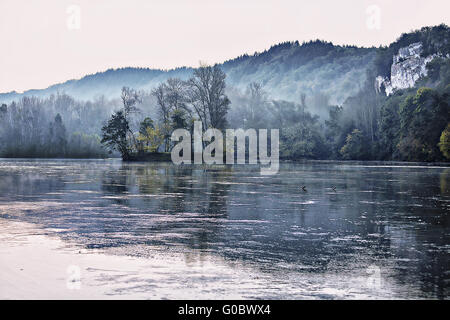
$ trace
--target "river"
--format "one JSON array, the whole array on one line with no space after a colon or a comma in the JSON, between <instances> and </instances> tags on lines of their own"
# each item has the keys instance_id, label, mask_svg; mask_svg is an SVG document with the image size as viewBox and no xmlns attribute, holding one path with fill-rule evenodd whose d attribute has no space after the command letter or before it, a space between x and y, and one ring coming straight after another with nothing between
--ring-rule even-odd
<instances>
[{"instance_id":1,"label":"river","mask_svg":"<svg viewBox=\"0 0 450 320\"><path fill-rule=\"evenodd\" d=\"M261 176L258 166L176 166L170 163L124 163L117 159L97 160L0 159L0 219L31 223L64 241L76 242L88 250L103 250L109 254L151 258L155 252L161 255L182 255L188 260L199 260L209 257L220 259L232 269L238 266L267 280L264 286L249 287L246 298L323 298L449 298L450 267L449 262L450 240L449 218L450 208L450 167L419 164L404 165L396 163L315 161L281 163L279 173L272 176ZM215 281L220 286L220 276Z\"/></svg>"}]
</instances>

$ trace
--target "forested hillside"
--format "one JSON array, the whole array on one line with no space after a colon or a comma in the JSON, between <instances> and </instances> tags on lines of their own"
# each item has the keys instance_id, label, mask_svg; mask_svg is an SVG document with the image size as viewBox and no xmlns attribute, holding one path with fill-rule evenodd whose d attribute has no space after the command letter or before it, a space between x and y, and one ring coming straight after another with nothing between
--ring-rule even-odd
<instances>
[{"instance_id":1,"label":"forested hillside","mask_svg":"<svg viewBox=\"0 0 450 320\"><path fill-rule=\"evenodd\" d=\"M327 94L333 102L341 103L349 96L357 92L360 83L364 80L366 71L374 61L376 49L370 48L344 47L321 41L312 41L307 43L289 42L276 45L265 52L242 56L219 65L227 75L227 88L245 89L250 82L260 82L273 97L298 102L302 93L311 96L318 94ZM33 90L27 91L22 94L12 92L0 94L0 102L7 103L25 96L34 96L45 98L52 94L63 93L67 94L78 100L91 100L103 96L108 99L117 99L120 95L121 88L125 86L141 90L150 91L162 82L170 78L178 78L185 80L192 76L193 68L180 68L168 71L145 68L123 68L109 70L86 76L78 80L71 80L61 84L57 84L42 90Z\"/></svg>"},{"instance_id":2,"label":"forested hillside","mask_svg":"<svg viewBox=\"0 0 450 320\"><path fill-rule=\"evenodd\" d=\"M110 154L126 156L138 152L171 151L170 134L176 127L191 130L194 119L203 121L204 127L229 128L280 128L280 156L289 159L346 159L369 160L448 161L450 144L450 66L449 51L450 31L446 25L429 27L403 35L387 48L363 48L334 46L330 43L319 41L304 43L292 42L279 44L262 53L247 55L213 66L203 65L195 69L182 68L170 71L131 68L107 71L51 87L46 90L28 92L23 95L2 95L5 100L0 109L0 157L104 157ZM421 54L429 59L426 65L420 66L420 77L411 85L387 95L376 86L376 76L390 77L394 57L401 49L420 42ZM409 63L400 66L407 68Z\"/></svg>"}]
</instances>

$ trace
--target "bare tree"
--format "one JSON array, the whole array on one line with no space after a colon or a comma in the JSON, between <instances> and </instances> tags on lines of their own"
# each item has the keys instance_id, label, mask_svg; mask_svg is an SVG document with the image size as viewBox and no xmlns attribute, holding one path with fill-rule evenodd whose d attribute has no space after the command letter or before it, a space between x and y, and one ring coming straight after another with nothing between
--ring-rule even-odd
<instances>
[{"instance_id":1,"label":"bare tree","mask_svg":"<svg viewBox=\"0 0 450 320\"><path fill-rule=\"evenodd\" d=\"M162 122L161 131L164 137L164 142L165 152L169 151L170 145L170 138L172 126L171 117L173 113L181 109L188 110L186 102L187 100L185 91L186 85L182 80L175 78L170 78L166 83L162 83L152 91L152 95L156 98L159 115L161 122Z\"/></svg>"},{"instance_id":2,"label":"bare tree","mask_svg":"<svg viewBox=\"0 0 450 320\"><path fill-rule=\"evenodd\" d=\"M246 108L245 125L247 127L254 128L263 127L263 117L266 113L267 101L267 93L263 89L262 84L255 82L253 82L248 85L246 92L247 100L245 104Z\"/></svg>"},{"instance_id":3,"label":"bare tree","mask_svg":"<svg viewBox=\"0 0 450 320\"><path fill-rule=\"evenodd\" d=\"M164 123L168 122L168 121L170 117L170 113L171 109L167 98L167 86L165 83L161 83L156 88L152 90L152 94L156 99L160 120Z\"/></svg>"},{"instance_id":4,"label":"bare tree","mask_svg":"<svg viewBox=\"0 0 450 320\"><path fill-rule=\"evenodd\" d=\"M165 87L167 100L171 112L172 111L177 111L181 109L190 112L190 111L187 105L187 97L186 93L187 87L187 83L177 78L171 78L167 80Z\"/></svg>"},{"instance_id":5,"label":"bare tree","mask_svg":"<svg viewBox=\"0 0 450 320\"><path fill-rule=\"evenodd\" d=\"M138 104L142 102L142 100L139 93L135 90L128 87L123 87L122 90L121 97L123 105L125 116L127 118L130 114L135 113L140 111L136 104Z\"/></svg>"},{"instance_id":6,"label":"bare tree","mask_svg":"<svg viewBox=\"0 0 450 320\"><path fill-rule=\"evenodd\" d=\"M136 105L142 102L142 100L139 93L135 90L128 87L123 87L122 90L121 97L123 105L124 115L128 123L130 122L130 117L132 114L140 112L140 109ZM129 125L128 128L129 138L131 139L136 150L138 150L138 144L131 125Z\"/></svg>"},{"instance_id":7,"label":"bare tree","mask_svg":"<svg viewBox=\"0 0 450 320\"><path fill-rule=\"evenodd\" d=\"M189 88L188 95L190 104L202 122L204 130L210 127L214 128L221 129L226 128L226 116L230 106L230 101L225 93L225 81L226 75L217 65L213 66L202 65L194 71L194 75L188 82Z\"/></svg>"},{"instance_id":8,"label":"bare tree","mask_svg":"<svg viewBox=\"0 0 450 320\"><path fill-rule=\"evenodd\" d=\"M152 91L152 95L156 98L160 119L162 122L166 123L170 121L171 113L178 110L182 109L190 113L192 113L187 104L188 100L187 93L187 83L177 78L170 78L164 83L162 83L156 88Z\"/></svg>"}]
</instances>

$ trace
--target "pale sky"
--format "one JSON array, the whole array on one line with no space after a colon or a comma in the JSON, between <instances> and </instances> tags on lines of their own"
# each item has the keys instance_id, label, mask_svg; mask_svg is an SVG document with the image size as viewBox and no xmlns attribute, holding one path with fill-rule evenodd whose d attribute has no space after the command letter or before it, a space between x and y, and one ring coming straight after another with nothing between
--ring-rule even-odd
<instances>
[{"instance_id":1,"label":"pale sky","mask_svg":"<svg viewBox=\"0 0 450 320\"><path fill-rule=\"evenodd\" d=\"M380 0L314 0L310 1L294 0L74 0L0 0L0 92L17 91L44 88L50 85L111 68L131 66L135 67L170 68L185 66L198 66L200 60L209 63L222 62L246 53L250 54L267 49L272 45L284 41L322 39L338 44L352 44L362 46L376 46L389 44L402 33L425 26L443 23L450 25L450 0L410 0L406 1Z\"/></svg>"}]
</instances>

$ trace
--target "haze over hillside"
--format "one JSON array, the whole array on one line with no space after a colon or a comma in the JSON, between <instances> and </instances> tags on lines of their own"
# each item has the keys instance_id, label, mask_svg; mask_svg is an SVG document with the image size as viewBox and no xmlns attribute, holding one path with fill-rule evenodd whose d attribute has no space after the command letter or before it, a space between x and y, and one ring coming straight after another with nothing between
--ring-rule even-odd
<instances>
[{"instance_id":1,"label":"haze over hillside","mask_svg":"<svg viewBox=\"0 0 450 320\"><path fill-rule=\"evenodd\" d=\"M247 87L250 82L260 82L271 97L291 101L299 101L301 94L311 95L320 93L329 96L331 103L342 103L346 98L355 94L359 89L366 76L366 72L373 63L376 52L376 48L362 48L346 46L335 46L331 43L320 41L312 41L307 43L287 42L272 46L269 50L251 55L244 55L219 65L227 75L227 86L242 89ZM58 92L68 94L79 100L90 100L103 94L106 98L119 98L121 87L126 86L141 90L150 90L167 79L175 77L183 79L189 78L192 74L193 69L185 67L167 71L147 68L131 68L113 69L86 76L78 80L72 80L40 90L29 90L22 93L13 92L0 94L0 102L8 103L23 96L32 96L45 97Z\"/></svg>"},{"instance_id":2,"label":"haze over hillside","mask_svg":"<svg viewBox=\"0 0 450 320\"><path fill-rule=\"evenodd\" d=\"M131 131L118 136L125 138L120 144L124 160L144 147L136 142L148 139L147 148L169 152L171 147L170 135L173 128L191 128L195 120L201 119L204 128L276 128L280 130L280 156L289 159L330 159L438 161L450 158L450 125L447 121L450 117L450 28L443 24L433 27L426 27L404 34L386 48L361 48L349 46L338 46L322 41L281 43L264 52L251 55L244 55L216 66L201 65L198 69L182 68L169 71L133 68L106 71L44 89L3 95L0 107L0 157L105 157L107 151L101 141L108 141L108 124L125 123ZM123 109L130 116L130 105L134 105L132 117L122 119Z\"/></svg>"}]
</instances>

